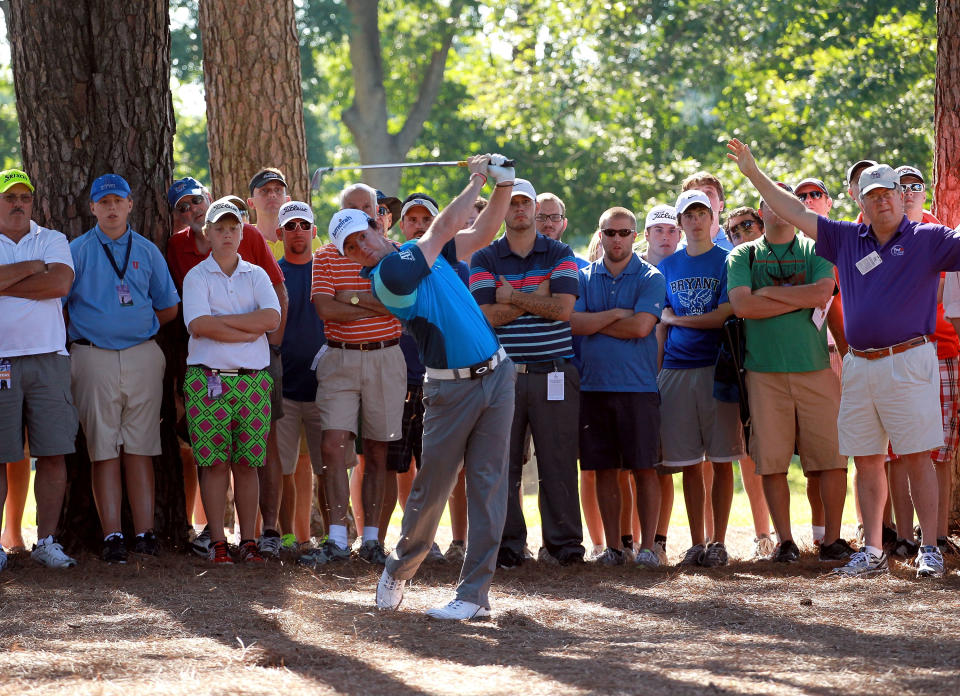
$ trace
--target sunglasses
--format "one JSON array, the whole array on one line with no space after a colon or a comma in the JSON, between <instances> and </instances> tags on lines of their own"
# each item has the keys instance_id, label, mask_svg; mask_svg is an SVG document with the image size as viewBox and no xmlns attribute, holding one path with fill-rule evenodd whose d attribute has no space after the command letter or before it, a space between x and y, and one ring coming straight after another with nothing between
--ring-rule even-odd
<instances>
[{"instance_id":1,"label":"sunglasses","mask_svg":"<svg viewBox=\"0 0 960 696\"><path fill-rule=\"evenodd\" d=\"M808 192L798 193L797 196L802 202L809 198L816 200L820 199L824 196L823 192L818 190Z\"/></svg>"},{"instance_id":2,"label":"sunglasses","mask_svg":"<svg viewBox=\"0 0 960 696\"><path fill-rule=\"evenodd\" d=\"M635 234L635 230L627 228L625 229L621 229L605 228L601 230L603 235L610 238L614 237L618 235L625 238Z\"/></svg>"},{"instance_id":3,"label":"sunglasses","mask_svg":"<svg viewBox=\"0 0 960 696\"><path fill-rule=\"evenodd\" d=\"M757 224L755 220L748 219L741 222L729 229L729 234L732 235L736 234L741 229L745 232L750 230Z\"/></svg>"},{"instance_id":4,"label":"sunglasses","mask_svg":"<svg viewBox=\"0 0 960 696\"><path fill-rule=\"evenodd\" d=\"M33 199L33 193L5 193L0 196L5 203L12 205L19 203L22 205L27 205L31 203Z\"/></svg>"},{"instance_id":5,"label":"sunglasses","mask_svg":"<svg viewBox=\"0 0 960 696\"><path fill-rule=\"evenodd\" d=\"M379 206L378 209L378 216L383 216L387 215L390 211L386 206Z\"/></svg>"},{"instance_id":6,"label":"sunglasses","mask_svg":"<svg viewBox=\"0 0 960 696\"><path fill-rule=\"evenodd\" d=\"M550 221L555 223L559 222L564 218L563 214L539 214L535 216L535 222L543 222Z\"/></svg>"},{"instance_id":7,"label":"sunglasses","mask_svg":"<svg viewBox=\"0 0 960 696\"><path fill-rule=\"evenodd\" d=\"M184 199L176 205L175 210L176 212L181 214L186 212L193 206L198 205L203 201L203 197L199 195L193 195Z\"/></svg>"},{"instance_id":8,"label":"sunglasses","mask_svg":"<svg viewBox=\"0 0 960 696\"><path fill-rule=\"evenodd\" d=\"M903 192L907 193L912 192L917 193L925 191L925 183L916 182L915 183L901 184L901 188Z\"/></svg>"},{"instance_id":9,"label":"sunglasses","mask_svg":"<svg viewBox=\"0 0 960 696\"><path fill-rule=\"evenodd\" d=\"M292 220L283 225L283 229L289 232L292 232L298 229L309 232L313 226L306 221Z\"/></svg>"}]
</instances>

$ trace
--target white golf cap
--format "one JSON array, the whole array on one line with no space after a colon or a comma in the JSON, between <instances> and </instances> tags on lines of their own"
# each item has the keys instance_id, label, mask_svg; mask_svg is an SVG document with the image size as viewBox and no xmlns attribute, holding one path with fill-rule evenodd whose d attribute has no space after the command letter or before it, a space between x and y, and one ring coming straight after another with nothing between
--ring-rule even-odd
<instances>
[{"instance_id":1,"label":"white golf cap","mask_svg":"<svg viewBox=\"0 0 960 696\"><path fill-rule=\"evenodd\" d=\"M644 229L648 228L657 224L668 224L676 226L676 211L674 207L667 204L658 204L651 209L647 214Z\"/></svg>"},{"instance_id":2,"label":"white golf cap","mask_svg":"<svg viewBox=\"0 0 960 696\"><path fill-rule=\"evenodd\" d=\"M920 181L925 183L925 180L920 170L915 167L907 165L903 165L895 169L902 179L903 176L913 176L919 179Z\"/></svg>"},{"instance_id":3,"label":"white golf cap","mask_svg":"<svg viewBox=\"0 0 960 696\"><path fill-rule=\"evenodd\" d=\"M712 211L710 201L706 194L699 190L695 189L691 189L681 193L676 202L675 209L675 214L678 219L691 205L700 203Z\"/></svg>"},{"instance_id":4,"label":"white golf cap","mask_svg":"<svg viewBox=\"0 0 960 696\"><path fill-rule=\"evenodd\" d=\"M860 174L859 181L859 187L861 196L877 188L898 189L900 182L900 174L888 165L884 164L877 164L866 169Z\"/></svg>"},{"instance_id":5,"label":"white golf cap","mask_svg":"<svg viewBox=\"0 0 960 696\"><path fill-rule=\"evenodd\" d=\"M421 206L427 209L431 215L436 216L438 215L438 209L431 201L425 198L418 198L420 197L411 199L404 204L401 210L400 217L402 219L410 209L417 206Z\"/></svg>"},{"instance_id":6,"label":"white golf cap","mask_svg":"<svg viewBox=\"0 0 960 696\"><path fill-rule=\"evenodd\" d=\"M537 196L536 192L530 181L522 178L515 178L512 190L512 196L516 196L519 195L524 196L536 202Z\"/></svg>"},{"instance_id":7,"label":"white golf cap","mask_svg":"<svg viewBox=\"0 0 960 696\"><path fill-rule=\"evenodd\" d=\"M351 234L362 231L376 223L362 211L354 209L344 209L335 213L329 224L328 233L331 240L341 254L343 254L344 242Z\"/></svg>"},{"instance_id":8,"label":"white golf cap","mask_svg":"<svg viewBox=\"0 0 960 696\"><path fill-rule=\"evenodd\" d=\"M278 227L282 227L288 222L292 220L303 220L312 225L314 224L314 216L310 206L305 203L298 201L288 201L281 206L278 212Z\"/></svg>"},{"instance_id":9,"label":"white golf cap","mask_svg":"<svg viewBox=\"0 0 960 696\"><path fill-rule=\"evenodd\" d=\"M211 224L216 222L225 215L231 215L235 217L239 223L243 220L240 210L236 205L226 198L222 198L211 203L206 212L205 219L206 223Z\"/></svg>"}]
</instances>

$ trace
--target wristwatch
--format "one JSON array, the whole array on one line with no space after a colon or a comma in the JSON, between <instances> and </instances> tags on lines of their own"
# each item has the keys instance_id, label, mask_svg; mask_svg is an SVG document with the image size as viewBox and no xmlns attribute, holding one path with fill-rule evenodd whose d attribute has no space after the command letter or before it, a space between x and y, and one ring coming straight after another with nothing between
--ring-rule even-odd
<instances>
[{"instance_id":1,"label":"wristwatch","mask_svg":"<svg viewBox=\"0 0 960 696\"><path fill-rule=\"evenodd\" d=\"M349 301L351 305L357 306L360 302L360 297L356 294L355 294L351 296Z\"/></svg>"}]
</instances>

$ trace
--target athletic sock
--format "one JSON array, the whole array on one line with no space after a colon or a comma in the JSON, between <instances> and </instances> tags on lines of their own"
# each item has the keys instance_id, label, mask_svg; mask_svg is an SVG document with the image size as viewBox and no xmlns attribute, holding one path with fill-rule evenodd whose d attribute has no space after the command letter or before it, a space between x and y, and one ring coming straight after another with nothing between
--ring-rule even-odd
<instances>
[{"instance_id":1,"label":"athletic sock","mask_svg":"<svg viewBox=\"0 0 960 696\"><path fill-rule=\"evenodd\" d=\"M114 532L109 534L104 537L104 542L108 541L115 537L122 541L124 538L122 533L118 532Z\"/></svg>"},{"instance_id":2,"label":"athletic sock","mask_svg":"<svg viewBox=\"0 0 960 696\"><path fill-rule=\"evenodd\" d=\"M347 533L347 527L344 525L331 524L329 531L329 539L335 543L339 548L344 549L348 548Z\"/></svg>"},{"instance_id":3,"label":"athletic sock","mask_svg":"<svg viewBox=\"0 0 960 696\"><path fill-rule=\"evenodd\" d=\"M823 541L825 536L825 526L812 525L812 534L814 542Z\"/></svg>"},{"instance_id":4,"label":"athletic sock","mask_svg":"<svg viewBox=\"0 0 960 696\"><path fill-rule=\"evenodd\" d=\"M370 526L364 526L362 536L362 540L364 543L370 540L378 541L379 535L379 528Z\"/></svg>"},{"instance_id":5,"label":"athletic sock","mask_svg":"<svg viewBox=\"0 0 960 696\"><path fill-rule=\"evenodd\" d=\"M633 538L631 534L622 535L621 540L623 548L627 548L632 549L633 547Z\"/></svg>"},{"instance_id":6,"label":"athletic sock","mask_svg":"<svg viewBox=\"0 0 960 696\"><path fill-rule=\"evenodd\" d=\"M882 549L870 546L865 545L864 550L878 558L883 555Z\"/></svg>"},{"instance_id":7,"label":"athletic sock","mask_svg":"<svg viewBox=\"0 0 960 696\"><path fill-rule=\"evenodd\" d=\"M667 542L667 536L665 535L656 534L655 537L655 542L657 542L661 543L665 546Z\"/></svg>"}]
</instances>

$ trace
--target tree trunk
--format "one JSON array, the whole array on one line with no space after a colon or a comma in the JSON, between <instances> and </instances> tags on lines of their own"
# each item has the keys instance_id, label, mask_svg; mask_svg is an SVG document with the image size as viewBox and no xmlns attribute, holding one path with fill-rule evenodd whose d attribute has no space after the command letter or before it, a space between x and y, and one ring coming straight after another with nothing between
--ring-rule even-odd
<instances>
[{"instance_id":1,"label":"tree trunk","mask_svg":"<svg viewBox=\"0 0 960 696\"><path fill-rule=\"evenodd\" d=\"M434 104L442 84L446 61L452 41L459 27L459 19L463 3L459 0L451 2L449 16L441 19L437 32L438 44L424 65L416 99L409 111L399 132L392 135L388 129L389 118L387 106L378 18L378 0L346 0L351 16L351 25L349 35L349 48L354 88L354 97L351 106L343 112L343 122L350 130L363 165L402 161L419 136ZM365 170L362 176L364 182L391 195L397 195L402 170L398 169ZM406 89L408 85L402 84L397 89Z\"/></svg>"},{"instance_id":2,"label":"tree trunk","mask_svg":"<svg viewBox=\"0 0 960 696\"><path fill-rule=\"evenodd\" d=\"M203 46L204 79L207 108L207 127L212 185L215 197L233 194L245 199L250 195L249 180L262 167L277 167L285 173L289 193L295 200L308 201L309 180L301 85L299 43L293 0L281 0L268 5L252 0L202 0L199 7L199 22Z\"/></svg>"},{"instance_id":3,"label":"tree trunk","mask_svg":"<svg viewBox=\"0 0 960 696\"><path fill-rule=\"evenodd\" d=\"M88 205L91 181L109 171L122 175L131 185L134 207L129 221L133 228L165 249L170 223L165 193L171 180L174 119L169 83L170 73L169 6L167 0L10 0L8 22L24 166L38 190L33 214L39 224L59 230L72 239L96 224ZM172 399L166 379L162 428L163 454L154 460L157 483L156 532L162 540L183 541L185 526L182 470L171 417ZM99 547L102 536L90 489L89 463L80 434L76 455L68 456L69 488L61 524L65 542Z\"/></svg>"}]
</instances>

